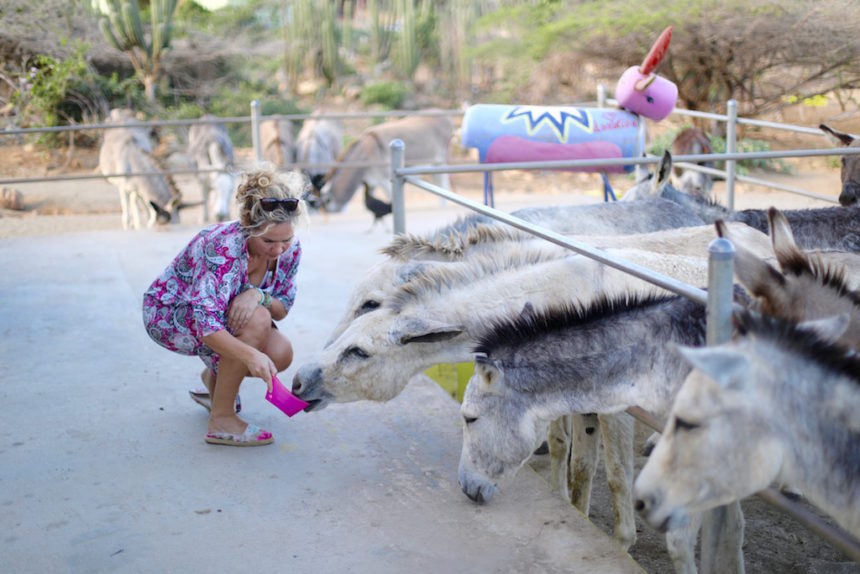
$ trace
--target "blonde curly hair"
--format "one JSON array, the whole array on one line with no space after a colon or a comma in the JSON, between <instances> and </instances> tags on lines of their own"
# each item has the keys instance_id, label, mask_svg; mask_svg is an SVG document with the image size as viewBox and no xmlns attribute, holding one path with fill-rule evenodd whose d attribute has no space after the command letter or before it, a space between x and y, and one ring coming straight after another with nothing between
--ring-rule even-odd
<instances>
[{"instance_id":1,"label":"blonde curly hair","mask_svg":"<svg viewBox=\"0 0 860 574\"><path fill-rule=\"evenodd\" d=\"M300 171L280 172L270 165L264 165L240 174L240 181L236 193L236 199L239 209L239 221L245 232L250 235L262 235L271 224L287 222L294 223L307 221L307 205L303 198L310 189L310 182ZM291 197L300 199L297 210L289 212L282 208L264 212L259 201L264 198L286 199Z\"/></svg>"}]
</instances>

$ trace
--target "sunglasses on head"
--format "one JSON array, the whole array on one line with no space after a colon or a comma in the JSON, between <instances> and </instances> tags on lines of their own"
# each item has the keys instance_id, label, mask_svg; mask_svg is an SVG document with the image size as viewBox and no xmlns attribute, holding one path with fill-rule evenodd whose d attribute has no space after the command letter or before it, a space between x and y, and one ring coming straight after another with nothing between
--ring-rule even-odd
<instances>
[{"instance_id":1,"label":"sunglasses on head","mask_svg":"<svg viewBox=\"0 0 860 574\"><path fill-rule=\"evenodd\" d=\"M293 212L298 208L299 202L299 198L283 198L285 199L267 197L260 199L260 204L263 211L271 212L279 208L281 208L288 212Z\"/></svg>"}]
</instances>

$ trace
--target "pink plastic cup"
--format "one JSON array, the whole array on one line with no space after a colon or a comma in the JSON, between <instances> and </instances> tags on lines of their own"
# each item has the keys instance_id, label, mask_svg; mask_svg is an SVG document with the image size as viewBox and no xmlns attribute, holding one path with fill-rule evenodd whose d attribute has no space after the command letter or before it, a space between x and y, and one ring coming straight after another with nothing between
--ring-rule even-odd
<instances>
[{"instance_id":1,"label":"pink plastic cup","mask_svg":"<svg viewBox=\"0 0 860 574\"><path fill-rule=\"evenodd\" d=\"M267 391L265 398L289 417L291 417L297 413L303 411L309 404L294 395L281 383L277 377L273 377L272 382L272 392Z\"/></svg>"}]
</instances>

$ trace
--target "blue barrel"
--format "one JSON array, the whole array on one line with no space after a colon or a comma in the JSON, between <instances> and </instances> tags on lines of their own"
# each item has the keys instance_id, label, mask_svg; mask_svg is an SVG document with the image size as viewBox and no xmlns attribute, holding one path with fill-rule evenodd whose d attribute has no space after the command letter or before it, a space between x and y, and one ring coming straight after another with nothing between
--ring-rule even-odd
<instances>
[{"instance_id":1,"label":"blue barrel","mask_svg":"<svg viewBox=\"0 0 860 574\"><path fill-rule=\"evenodd\" d=\"M642 155L638 139L639 116L624 110L605 108L584 108L560 106L539 106L478 104L469 107L464 116L461 130L462 146L478 149L481 163L497 163L637 157ZM603 166L576 169L580 171L620 173L633 170L633 166Z\"/></svg>"}]
</instances>

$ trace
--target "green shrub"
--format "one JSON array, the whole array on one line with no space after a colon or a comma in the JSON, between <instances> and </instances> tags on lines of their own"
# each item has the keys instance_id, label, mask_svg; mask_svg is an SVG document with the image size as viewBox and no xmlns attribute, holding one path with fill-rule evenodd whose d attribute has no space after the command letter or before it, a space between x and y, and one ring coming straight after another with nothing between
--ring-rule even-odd
<instances>
[{"instance_id":1,"label":"green shrub","mask_svg":"<svg viewBox=\"0 0 860 574\"><path fill-rule=\"evenodd\" d=\"M791 173L791 166L781 159L753 159L736 162L737 173L745 174L754 169L787 174ZM683 125L676 128L668 130L654 139L647 148L647 152L651 155L662 156L665 150L671 151L672 143L679 132L691 126ZM749 152L770 151L771 147L767 141L750 138L741 138L736 145L736 152L742 153ZM726 152L726 141L724 137L712 134L708 136L715 154ZM716 162L716 169L725 169L724 162Z\"/></svg>"},{"instance_id":2,"label":"green shrub","mask_svg":"<svg viewBox=\"0 0 860 574\"><path fill-rule=\"evenodd\" d=\"M364 105L369 105L378 104L387 109L398 109L402 104L409 92L409 88L405 84L396 82L381 82L366 86L361 90L360 99Z\"/></svg>"},{"instance_id":3,"label":"green shrub","mask_svg":"<svg viewBox=\"0 0 860 574\"><path fill-rule=\"evenodd\" d=\"M737 162L737 173L742 174L747 174L750 170L755 169L777 173L788 174L792 173L792 167L782 159L751 159ZM736 152L740 153L751 152L771 151L771 147L769 142L762 140L750 138L743 138L737 141L736 148ZM726 141L724 137L711 135L710 138L714 153L726 153ZM719 169L725 169L724 162L718 162Z\"/></svg>"}]
</instances>

